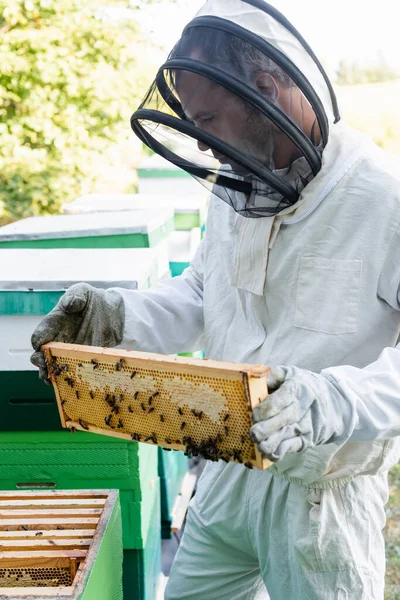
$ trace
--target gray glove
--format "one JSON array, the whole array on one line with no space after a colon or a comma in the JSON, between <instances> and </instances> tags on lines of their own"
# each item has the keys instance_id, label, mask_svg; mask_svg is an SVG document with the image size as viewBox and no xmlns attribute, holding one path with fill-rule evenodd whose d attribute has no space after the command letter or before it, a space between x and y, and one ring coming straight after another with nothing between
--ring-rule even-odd
<instances>
[{"instance_id":1,"label":"gray glove","mask_svg":"<svg viewBox=\"0 0 400 600\"><path fill-rule=\"evenodd\" d=\"M31 357L31 362L39 368L39 376L43 379L48 380L48 374L44 356L40 349L43 344L53 341L103 347L112 347L118 345L122 342L125 319L125 310L122 296L115 290L97 289L85 283L80 283L70 287L62 297L54 308L41 322L32 335L31 342L35 351Z\"/></svg>"},{"instance_id":2,"label":"gray glove","mask_svg":"<svg viewBox=\"0 0 400 600\"><path fill-rule=\"evenodd\" d=\"M271 461L276 462L289 453L296 453L316 445L345 441L354 427L351 403L336 386L334 381L322 375L294 367L281 367L272 370L267 382L270 394L267 399L254 409L252 418L254 424L250 431L250 437L258 446L259 451Z\"/></svg>"}]
</instances>

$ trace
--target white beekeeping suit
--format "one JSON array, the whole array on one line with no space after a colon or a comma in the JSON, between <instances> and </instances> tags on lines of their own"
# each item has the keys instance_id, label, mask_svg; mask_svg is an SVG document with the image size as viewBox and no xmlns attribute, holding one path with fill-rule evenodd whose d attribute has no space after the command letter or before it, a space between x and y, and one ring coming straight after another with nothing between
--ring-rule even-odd
<instances>
[{"instance_id":1,"label":"white beekeeping suit","mask_svg":"<svg viewBox=\"0 0 400 600\"><path fill-rule=\"evenodd\" d=\"M185 531L165 595L168 600L240 600L270 596L271 600L382 600L384 588L384 505L388 497L387 471L399 459L400 411L400 350L396 348L400 332L400 169L366 137L341 123L333 91L304 41L262 0L209 0L188 28L188 36L216 31L235 49L238 38L270 57L269 75L256 76L256 86L242 54L234 65L212 40L199 52L186 55L185 33L131 122L139 137L152 148L199 179L214 185L205 237L191 266L180 276L149 291L114 290L123 299L124 313L121 347L161 353L187 352L204 348L209 359L293 366L306 378L311 370L316 381L327 383L322 405L330 409L318 417L332 434L315 439L304 452L287 454L267 471L248 470L239 464L208 463L190 507ZM227 92L238 96L248 115L258 111L258 130L249 117L248 135L240 125L240 114ZM35 347L55 337L53 321L53 334L43 334L45 323L35 338ZM279 163L280 144L289 149L292 157L289 165ZM223 108L217 119L210 112L210 100ZM224 122L224 135L217 136L220 122ZM226 114L238 117L227 123Z\"/></svg>"}]
</instances>

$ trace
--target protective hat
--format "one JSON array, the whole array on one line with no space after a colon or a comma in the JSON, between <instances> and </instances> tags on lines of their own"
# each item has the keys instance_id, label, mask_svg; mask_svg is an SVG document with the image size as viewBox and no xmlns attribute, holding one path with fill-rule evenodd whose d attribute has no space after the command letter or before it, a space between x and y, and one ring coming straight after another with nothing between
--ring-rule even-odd
<instances>
[{"instance_id":1,"label":"protective hat","mask_svg":"<svg viewBox=\"0 0 400 600\"><path fill-rule=\"evenodd\" d=\"M155 80L138 109L131 118L132 129L148 147L210 187L212 191L245 217L273 216L296 203L302 190L317 174L321 168L323 150L327 144L330 124L341 120L332 86L321 64L305 40L280 12L262 0L209 0L184 30L180 39L158 72Z\"/></svg>"}]
</instances>

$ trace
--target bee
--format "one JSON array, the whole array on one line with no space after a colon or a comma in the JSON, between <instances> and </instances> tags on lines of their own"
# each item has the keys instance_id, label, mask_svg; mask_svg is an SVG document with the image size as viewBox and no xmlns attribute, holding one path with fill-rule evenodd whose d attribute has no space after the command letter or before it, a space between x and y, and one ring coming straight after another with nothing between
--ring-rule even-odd
<instances>
[{"instance_id":1,"label":"bee","mask_svg":"<svg viewBox=\"0 0 400 600\"><path fill-rule=\"evenodd\" d=\"M183 415L183 410L180 406L178 409L178 413L181 415Z\"/></svg>"},{"instance_id":2,"label":"bee","mask_svg":"<svg viewBox=\"0 0 400 600\"><path fill-rule=\"evenodd\" d=\"M119 412L119 407L116 405L114 405L111 409L111 413L115 413L117 416Z\"/></svg>"},{"instance_id":3,"label":"bee","mask_svg":"<svg viewBox=\"0 0 400 600\"><path fill-rule=\"evenodd\" d=\"M107 394L106 399L107 404L111 407L113 407L115 404L115 397L110 395L111 394Z\"/></svg>"},{"instance_id":4,"label":"bee","mask_svg":"<svg viewBox=\"0 0 400 600\"><path fill-rule=\"evenodd\" d=\"M122 369L124 362L123 358L119 358L121 359L115 364L115 369L116 371L120 371Z\"/></svg>"},{"instance_id":5,"label":"bee","mask_svg":"<svg viewBox=\"0 0 400 600\"><path fill-rule=\"evenodd\" d=\"M82 368L83 366L83 364L82 363L78 363L78 367Z\"/></svg>"},{"instance_id":6,"label":"bee","mask_svg":"<svg viewBox=\"0 0 400 600\"><path fill-rule=\"evenodd\" d=\"M147 437L144 439L144 442L153 441L153 436L151 435Z\"/></svg>"},{"instance_id":7,"label":"bee","mask_svg":"<svg viewBox=\"0 0 400 600\"><path fill-rule=\"evenodd\" d=\"M135 412L134 411L131 405L128 405L128 411L131 413Z\"/></svg>"},{"instance_id":8,"label":"bee","mask_svg":"<svg viewBox=\"0 0 400 600\"><path fill-rule=\"evenodd\" d=\"M123 395L121 394L117 397L117 401L121 403L123 400Z\"/></svg>"},{"instance_id":9,"label":"bee","mask_svg":"<svg viewBox=\"0 0 400 600\"><path fill-rule=\"evenodd\" d=\"M35 536L42 536L43 534L43 532L41 531L37 531L35 534Z\"/></svg>"},{"instance_id":10,"label":"bee","mask_svg":"<svg viewBox=\"0 0 400 600\"><path fill-rule=\"evenodd\" d=\"M160 392L159 391L155 391L151 396L151 398L154 398L158 396Z\"/></svg>"},{"instance_id":11,"label":"bee","mask_svg":"<svg viewBox=\"0 0 400 600\"><path fill-rule=\"evenodd\" d=\"M136 391L133 396L133 399L136 400L138 396L139 392L140 391Z\"/></svg>"},{"instance_id":12,"label":"bee","mask_svg":"<svg viewBox=\"0 0 400 600\"><path fill-rule=\"evenodd\" d=\"M133 379L133 377L135 377L137 373L138 372L134 371L130 374L130 378Z\"/></svg>"},{"instance_id":13,"label":"bee","mask_svg":"<svg viewBox=\"0 0 400 600\"><path fill-rule=\"evenodd\" d=\"M71 426L69 428L68 426L68 431L72 433L75 433L76 431L75 427Z\"/></svg>"},{"instance_id":14,"label":"bee","mask_svg":"<svg viewBox=\"0 0 400 600\"><path fill-rule=\"evenodd\" d=\"M56 528L56 530L64 530L64 527L60 525L59 524Z\"/></svg>"},{"instance_id":15,"label":"bee","mask_svg":"<svg viewBox=\"0 0 400 600\"><path fill-rule=\"evenodd\" d=\"M73 388L74 387L74 383L73 379L69 377L65 377L64 379L66 383L67 383L69 387Z\"/></svg>"},{"instance_id":16,"label":"bee","mask_svg":"<svg viewBox=\"0 0 400 600\"><path fill-rule=\"evenodd\" d=\"M243 465L249 469L253 469L253 467L252 463L248 462L247 462Z\"/></svg>"},{"instance_id":17,"label":"bee","mask_svg":"<svg viewBox=\"0 0 400 600\"><path fill-rule=\"evenodd\" d=\"M243 463L243 459L242 458L241 453L239 450L235 449L232 451L232 455L233 459L240 463Z\"/></svg>"},{"instance_id":18,"label":"bee","mask_svg":"<svg viewBox=\"0 0 400 600\"><path fill-rule=\"evenodd\" d=\"M231 462L230 461L229 458L228 458L225 456L221 456L221 460L222 460L227 463Z\"/></svg>"},{"instance_id":19,"label":"bee","mask_svg":"<svg viewBox=\"0 0 400 600\"><path fill-rule=\"evenodd\" d=\"M68 400L62 400L61 402L61 406L65 405L67 401Z\"/></svg>"},{"instance_id":20,"label":"bee","mask_svg":"<svg viewBox=\"0 0 400 600\"><path fill-rule=\"evenodd\" d=\"M151 406L153 401L153 397L151 395L148 400L148 405Z\"/></svg>"},{"instance_id":21,"label":"bee","mask_svg":"<svg viewBox=\"0 0 400 600\"><path fill-rule=\"evenodd\" d=\"M124 426L122 421L121 418L119 418L118 423L118 428L123 428Z\"/></svg>"},{"instance_id":22,"label":"bee","mask_svg":"<svg viewBox=\"0 0 400 600\"><path fill-rule=\"evenodd\" d=\"M181 441L179 440L175 440L175 444L181 445Z\"/></svg>"},{"instance_id":23,"label":"bee","mask_svg":"<svg viewBox=\"0 0 400 600\"><path fill-rule=\"evenodd\" d=\"M79 418L78 421L79 425L85 430L88 431L89 429L88 425L86 424Z\"/></svg>"},{"instance_id":24,"label":"bee","mask_svg":"<svg viewBox=\"0 0 400 600\"><path fill-rule=\"evenodd\" d=\"M156 444L158 443L157 437L155 432L152 433L153 442Z\"/></svg>"},{"instance_id":25,"label":"bee","mask_svg":"<svg viewBox=\"0 0 400 600\"><path fill-rule=\"evenodd\" d=\"M147 414L149 414L155 410L154 407L150 407L147 411Z\"/></svg>"},{"instance_id":26,"label":"bee","mask_svg":"<svg viewBox=\"0 0 400 600\"><path fill-rule=\"evenodd\" d=\"M201 420L204 413L202 412L204 411L199 411L197 415L197 416L199 419L200 420Z\"/></svg>"},{"instance_id":27,"label":"bee","mask_svg":"<svg viewBox=\"0 0 400 600\"><path fill-rule=\"evenodd\" d=\"M165 422L164 415L162 414L160 414L160 420L161 422Z\"/></svg>"},{"instance_id":28,"label":"bee","mask_svg":"<svg viewBox=\"0 0 400 600\"><path fill-rule=\"evenodd\" d=\"M24 526L26 525L21 525L21 529L25 531L28 531L28 527Z\"/></svg>"},{"instance_id":29,"label":"bee","mask_svg":"<svg viewBox=\"0 0 400 600\"><path fill-rule=\"evenodd\" d=\"M70 371L69 370L69 368L67 364L63 364L62 366L61 364L61 369L62 369L66 372Z\"/></svg>"},{"instance_id":30,"label":"bee","mask_svg":"<svg viewBox=\"0 0 400 600\"><path fill-rule=\"evenodd\" d=\"M242 445L245 443L245 439L243 435L240 436L240 441Z\"/></svg>"},{"instance_id":31,"label":"bee","mask_svg":"<svg viewBox=\"0 0 400 600\"><path fill-rule=\"evenodd\" d=\"M77 399L79 400L80 397L79 394L78 390L76 390L75 393Z\"/></svg>"},{"instance_id":32,"label":"bee","mask_svg":"<svg viewBox=\"0 0 400 600\"><path fill-rule=\"evenodd\" d=\"M93 365L93 369L99 368L98 367L99 363L95 359L91 359L91 364Z\"/></svg>"},{"instance_id":33,"label":"bee","mask_svg":"<svg viewBox=\"0 0 400 600\"><path fill-rule=\"evenodd\" d=\"M224 426L224 430L227 437L229 434L229 428L226 426Z\"/></svg>"},{"instance_id":34,"label":"bee","mask_svg":"<svg viewBox=\"0 0 400 600\"><path fill-rule=\"evenodd\" d=\"M223 421L225 422L229 419L230 415L228 413L224 416Z\"/></svg>"},{"instance_id":35,"label":"bee","mask_svg":"<svg viewBox=\"0 0 400 600\"><path fill-rule=\"evenodd\" d=\"M95 396L94 395L93 391L91 390L90 389L89 394L90 398L93 399L94 399Z\"/></svg>"},{"instance_id":36,"label":"bee","mask_svg":"<svg viewBox=\"0 0 400 600\"><path fill-rule=\"evenodd\" d=\"M55 368L54 367L52 374L55 376L59 376L62 372L62 368L59 366Z\"/></svg>"},{"instance_id":37,"label":"bee","mask_svg":"<svg viewBox=\"0 0 400 600\"><path fill-rule=\"evenodd\" d=\"M115 427L111 424L111 420L113 415L111 414L109 414L104 420L106 425L111 428L115 429Z\"/></svg>"},{"instance_id":38,"label":"bee","mask_svg":"<svg viewBox=\"0 0 400 600\"><path fill-rule=\"evenodd\" d=\"M169 439L165 438L165 443L169 445L173 444L171 443L173 442Z\"/></svg>"},{"instance_id":39,"label":"bee","mask_svg":"<svg viewBox=\"0 0 400 600\"><path fill-rule=\"evenodd\" d=\"M132 440L137 441L141 441L141 436L137 433L133 433L131 436Z\"/></svg>"},{"instance_id":40,"label":"bee","mask_svg":"<svg viewBox=\"0 0 400 600\"><path fill-rule=\"evenodd\" d=\"M167 448L163 447L163 450L166 451L172 451L172 449L171 448Z\"/></svg>"},{"instance_id":41,"label":"bee","mask_svg":"<svg viewBox=\"0 0 400 600\"><path fill-rule=\"evenodd\" d=\"M182 422L181 427L180 425L180 430L183 431L183 430L186 426L186 422Z\"/></svg>"},{"instance_id":42,"label":"bee","mask_svg":"<svg viewBox=\"0 0 400 600\"><path fill-rule=\"evenodd\" d=\"M144 412L146 412L146 408L144 404L145 403L141 403L141 407Z\"/></svg>"}]
</instances>

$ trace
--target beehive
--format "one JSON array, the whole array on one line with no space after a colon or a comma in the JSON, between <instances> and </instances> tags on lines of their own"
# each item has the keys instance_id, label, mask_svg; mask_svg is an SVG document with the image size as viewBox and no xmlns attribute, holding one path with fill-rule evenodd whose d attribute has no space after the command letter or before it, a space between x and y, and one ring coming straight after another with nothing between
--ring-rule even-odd
<instances>
[{"instance_id":1,"label":"beehive","mask_svg":"<svg viewBox=\"0 0 400 600\"><path fill-rule=\"evenodd\" d=\"M117 491L111 490L85 491L20 492L0 492L0 598L18 598L33 599L56 598L60 600L90 600L100 593L103 600L119 600L121 593L122 556L120 511ZM104 572L104 563L108 565L106 576L111 583L104 587L99 569Z\"/></svg>"},{"instance_id":2,"label":"beehive","mask_svg":"<svg viewBox=\"0 0 400 600\"><path fill-rule=\"evenodd\" d=\"M199 454L211 460L236 461L250 467L267 468L271 463L262 457L249 437L252 410L260 402L266 399L268 368L262 365L249 365L136 352L55 343L43 346L48 364L50 376L54 386L63 426L73 430L78 429L155 444L171 450L184 450L189 454Z\"/></svg>"}]
</instances>

